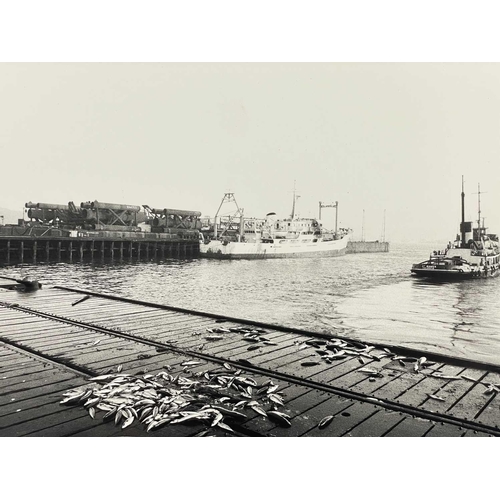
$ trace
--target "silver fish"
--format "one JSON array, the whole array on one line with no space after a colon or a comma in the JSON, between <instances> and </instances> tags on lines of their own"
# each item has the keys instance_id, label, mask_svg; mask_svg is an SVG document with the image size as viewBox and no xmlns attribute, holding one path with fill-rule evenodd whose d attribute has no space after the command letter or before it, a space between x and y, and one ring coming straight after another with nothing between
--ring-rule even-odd
<instances>
[{"instance_id":1,"label":"silver fish","mask_svg":"<svg viewBox=\"0 0 500 500\"><path fill-rule=\"evenodd\" d=\"M311 361L301 362L301 366L308 367L309 367L321 364L319 362Z\"/></svg>"},{"instance_id":2,"label":"silver fish","mask_svg":"<svg viewBox=\"0 0 500 500\"><path fill-rule=\"evenodd\" d=\"M195 366L203 363L199 361L187 361L182 363L181 362L181 366Z\"/></svg>"},{"instance_id":3,"label":"silver fish","mask_svg":"<svg viewBox=\"0 0 500 500\"><path fill-rule=\"evenodd\" d=\"M445 401L445 399L441 397L437 396L433 394L428 394L428 396L432 399L441 401Z\"/></svg>"},{"instance_id":4,"label":"silver fish","mask_svg":"<svg viewBox=\"0 0 500 500\"><path fill-rule=\"evenodd\" d=\"M318 427L320 429L322 429L326 427L331 423L334 418L334 416L333 415L329 415L325 417L319 422Z\"/></svg>"},{"instance_id":5,"label":"silver fish","mask_svg":"<svg viewBox=\"0 0 500 500\"><path fill-rule=\"evenodd\" d=\"M378 374L377 375L379 374L378 370L373 369L369 368L361 368L356 371L360 372L374 375Z\"/></svg>"},{"instance_id":6,"label":"silver fish","mask_svg":"<svg viewBox=\"0 0 500 500\"><path fill-rule=\"evenodd\" d=\"M122 429L124 429L129 426L134 422L135 418L132 414L131 416L126 419L122 426Z\"/></svg>"},{"instance_id":7,"label":"silver fish","mask_svg":"<svg viewBox=\"0 0 500 500\"><path fill-rule=\"evenodd\" d=\"M234 430L229 426L223 422L220 422L216 425L219 427L229 432L234 433Z\"/></svg>"},{"instance_id":8,"label":"silver fish","mask_svg":"<svg viewBox=\"0 0 500 500\"><path fill-rule=\"evenodd\" d=\"M277 423L281 426L287 427L291 427L292 424L288 418L288 415L284 414L280 412L271 410L267 412L267 415L269 419Z\"/></svg>"},{"instance_id":9,"label":"silver fish","mask_svg":"<svg viewBox=\"0 0 500 500\"><path fill-rule=\"evenodd\" d=\"M268 397L270 401L271 401L281 406L284 406L284 404L283 400L279 395L275 394L270 394Z\"/></svg>"},{"instance_id":10,"label":"silver fish","mask_svg":"<svg viewBox=\"0 0 500 500\"><path fill-rule=\"evenodd\" d=\"M267 415L266 411L260 406L258 405L254 405L250 408L259 414L263 416L267 416Z\"/></svg>"}]
</instances>

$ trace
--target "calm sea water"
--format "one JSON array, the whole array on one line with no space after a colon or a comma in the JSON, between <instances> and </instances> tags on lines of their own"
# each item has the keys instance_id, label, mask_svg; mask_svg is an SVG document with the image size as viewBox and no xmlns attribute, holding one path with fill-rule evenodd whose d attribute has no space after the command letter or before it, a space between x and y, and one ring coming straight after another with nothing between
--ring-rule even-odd
<instances>
[{"instance_id":1,"label":"calm sea water","mask_svg":"<svg viewBox=\"0 0 500 500\"><path fill-rule=\"evenodd\" d=\"M62 285L158 303L322 332L330 332L362 340L417 348L487 362L500 363L500 278L459 283L432 284L410 276L411 264L427 259L432 246L392 244L388 254L351 254L336 258L316 258L251 261L222 261L199 259L123 264L59 263L11 266L0 269L0 275L18 278L27 275L40 280L45 286Z\"/></svg>"}]
</instances>

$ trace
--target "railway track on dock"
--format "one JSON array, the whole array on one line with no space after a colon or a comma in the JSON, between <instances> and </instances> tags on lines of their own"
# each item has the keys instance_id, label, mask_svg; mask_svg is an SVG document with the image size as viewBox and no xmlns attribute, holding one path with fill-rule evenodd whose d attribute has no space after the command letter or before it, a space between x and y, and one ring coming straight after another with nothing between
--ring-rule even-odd
<instances>
[{"instance_id":1,"label":"railway track on dock","mask_svg":"<svg viewBox=\"0 0 500 500\"><path fill-rule=\"evenodd\" d=\"M271 362L259 362L263 355L247 351L248 347L238 339L226 342L225 347L208 352L199 349L199 345L175 345L176 338L169 337L158 340L150 337L142 329L140 336L136 333L124 331L128 320L141 313L141 307L181 313L193 313L182 309L156 305L120 298L116 298L73 289L61 288L64 293L70 292L72 297L81 297L71 304L76 304L86 297L96 297L110 301L110 307L102 310L120 312L123 326L103 326L87 319L75 319L62 314L73 310L53 303L51 312L45 312L35 308L12 301L0 303L4 311L9 310L16 314L10 319L7 313L3 317L17 325L18 312L33 321L33 329L37 328L38 321L53 322L83 334L78 337L83 344L85 338L97 339L106 338L110 348L119 349L120 342L132 343L136 348L153 350L154 355L145 355L139 366L158 366L154 359L161 355L161 363L175 358L177 369L181 369L181 362L190 359L202 360L210 366L221 366L227 364L251 374L270 378L288 386L298 388L303 392L312 391L316 394L335 396L340 400L385 410L389 412L438 424L486 435L500 436L499 427L448 413L440 413L430 409L424 408L386 397L370 392L356 390L356 386L346 387L316 376L335 367L316 364L303 374L296 374L288 368L291 363L284 362L290 354L285 354L291 347L281 347L278 340L290 342L289 336L295 337L295 341L322 340L335 338L326 334L304 331L210 314L194 313L195 317L202 318L201 327L207 329L204 318L216 324L231 323L245 324L272 332L272 340L276 340L273 350L276 357L268 356ZM109 369L111 358L105 362L89 366L52 352L50 348L50 333L47 334L47 341L28 334L17 339L0 334L0 340L10 347L47 361L57 366L66 368L86 377L97 375ZM382 360L375 358L365 360L361 368L380 370ZM246 424L236 429L243 435L263 435ZM114 307L117 301L139 307L128 311ZM361 363L348 370L352 377L367 372L359 372ZM335 364L338 368L346 367L350 360L339 359ZM404 372L395 375L387 384L403 378ZM453 382L454 378L441 381L441 388ZM101 322L102 318L90 309L89 313ZM482 379L477 378L472 386L479 387ZM485 409L481 409L473 414L476 419ZM403 350L407 354L415 354L416 350ZM116 363L122 361L122 357L116 356ZM370 377L364 374L365 384ZM490 402L494 401L496 393L490 398ZM181 327L176 331L181 331L189 327ZM172 321L176 316L167 316ZM440 363L435 371L443 367ZM38 339L28 341L27 337ZM273 363L273 359L282 361ZM454 404L459 405L460 398Z\"/></svg>"}]
</instances>

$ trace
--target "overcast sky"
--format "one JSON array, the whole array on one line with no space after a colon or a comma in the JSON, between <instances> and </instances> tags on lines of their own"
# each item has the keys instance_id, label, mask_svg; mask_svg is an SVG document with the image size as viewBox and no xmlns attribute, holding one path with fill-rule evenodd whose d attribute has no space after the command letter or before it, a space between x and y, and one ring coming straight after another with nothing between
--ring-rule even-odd
<instances>
[{"instance_id":1,"label":"overcast sky","mask_svg":"<svg viewBox=\"0 0 500 500\"><path fill-rule=\"evenodd\" d=\"M63 204L88 200L198 210L205 215L214 215L225 192L232 191L248 216L260 217L271 210L282 216L290 215L294 182L299 195L298 210L301 216L318 216L318 202L339 202L339 226L352 227L360 238L364 220L365 239L381 238L385 212L386 237L389 241L450 240L457 233L460 216L461 175L466 179L466 212L468 219L477 219L477 184L481 183L481 209L490 230L500 232L500 63L99 63L4 63L0 65L0 156L2 189L0 207L19 210L27 201ZM334 209L323 210L326 226L334 226Z\"/></svg>"}]
</instances>

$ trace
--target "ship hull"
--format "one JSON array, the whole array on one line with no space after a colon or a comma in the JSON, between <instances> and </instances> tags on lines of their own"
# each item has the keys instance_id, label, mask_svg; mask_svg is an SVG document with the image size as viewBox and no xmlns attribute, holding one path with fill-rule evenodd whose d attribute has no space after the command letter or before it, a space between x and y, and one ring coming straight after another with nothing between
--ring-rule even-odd
<instances>
[{"instance_id":1,"label":"ship hull","mask_svg":"<svg viewBox=\"0 0 500 500\"><path fill-rule=\"evenodd\" d=\"M500 276L500 270L497 264L484 270L475 269L470 271L466 271L457 269L448 269L418 268L412 268L411 273L418 277L422 277L439 281L460 281L478 279L494 278Z\"/></svg>"},{"instance_id":2,"label":"ship hull","mask_svg":"<svg viewBox=\"0 0 500 500\"><path fill-rule=\"evenodd\" d=\"M416 276L432 279L438 281L461 281L468 280L485 278L486 276L482 276L469 273L462 273L455 271L428 270L419 269L410 271ZM490 274L488 277L492 277Z\"/></svg>"},{"instance_id":3,"label":"ship hull","mask_svg":"<svg viewBox=\"0 0 500 500\"><path fill-rule=\"evenodd\" d=\"M348 236L338 240L297 242L290 240L275 240L271 243L256 242L252 243L242 242L230 242L226 243L219 241L214 241L200 244L200 257L219 259L259 259L282 258L332 257L345 255L348 240Z\"/></svg>"}]
</instances>

